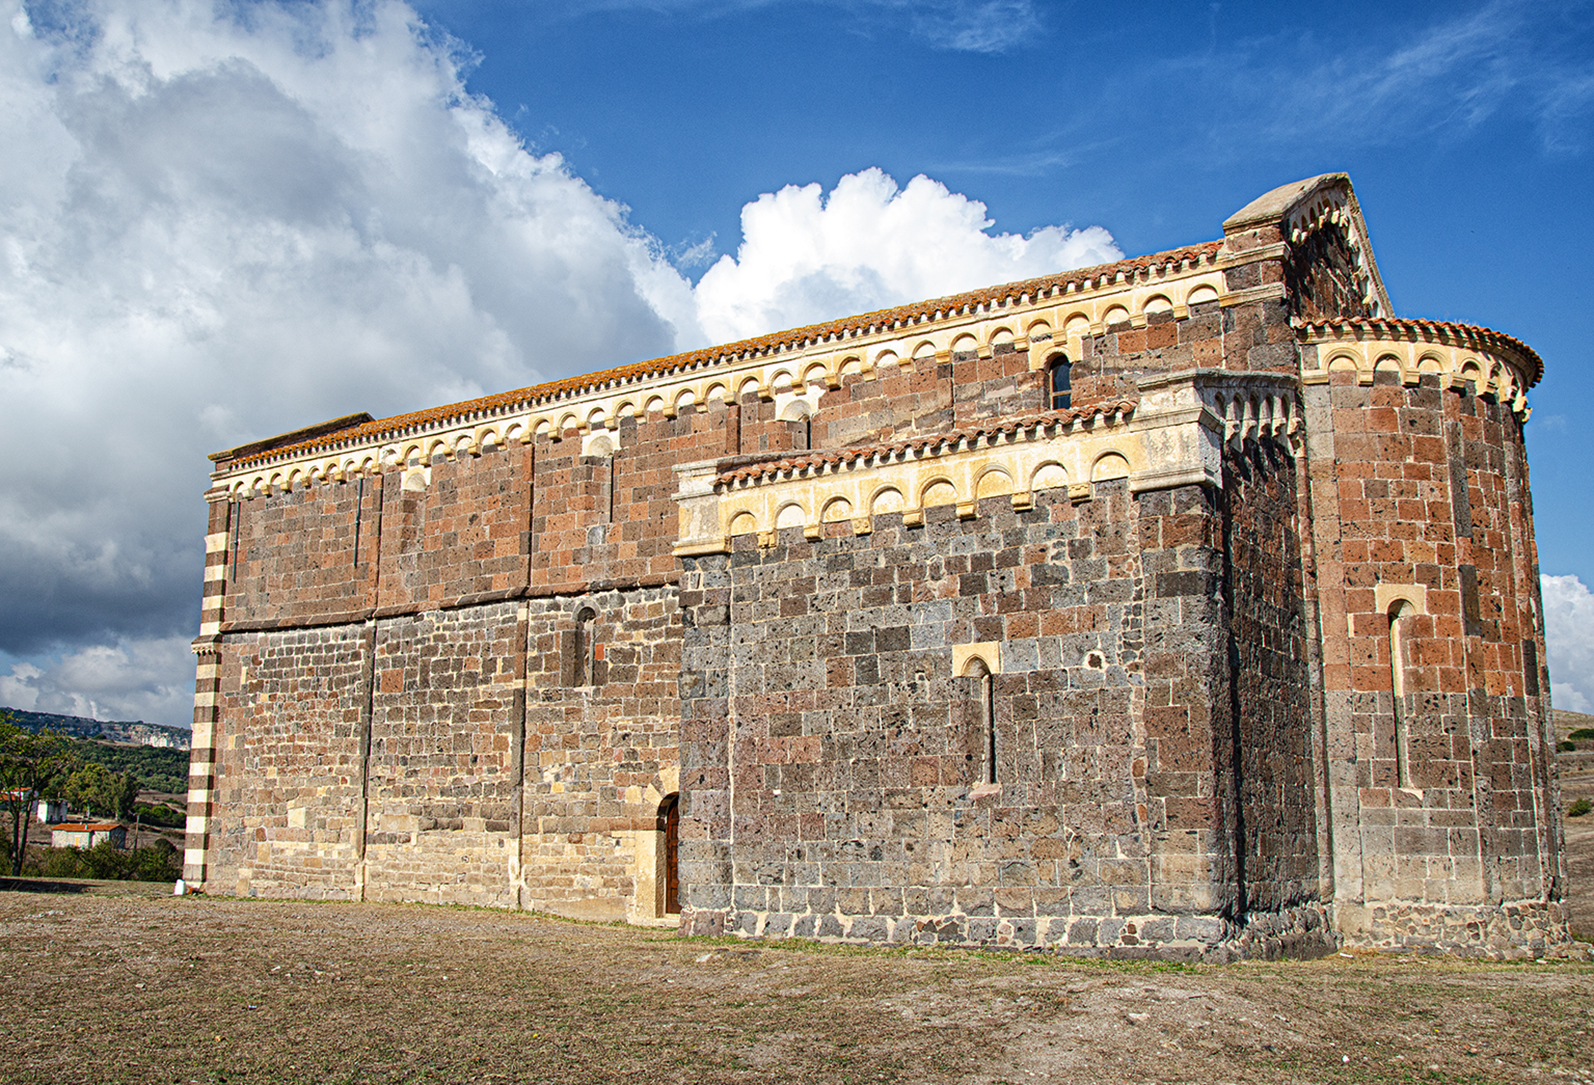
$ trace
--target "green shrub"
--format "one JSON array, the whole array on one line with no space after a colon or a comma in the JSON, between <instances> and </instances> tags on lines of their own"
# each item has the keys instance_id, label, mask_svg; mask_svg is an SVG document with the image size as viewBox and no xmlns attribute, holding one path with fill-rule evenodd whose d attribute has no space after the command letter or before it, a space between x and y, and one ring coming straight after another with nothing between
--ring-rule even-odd
<instances>
[{"instance_id":1,"label":"green shrub","mask_svg":"<svg viewBox=\"0 0 1594 1085\"><path fill-rule=\"evenodd\" d=\"M130 815L147 826L174 828L183 827L186 823L186 814L163 804L136 803Z\"/></svg>"},{"instance_id":2,"label":"green shrub","mask_svg":"<svg viewBox=\"0 0 1594 1085\"><path fill-rule=\"evenodd\" d=\"M1557 752L1575 752L1577 749L1576 743L1571 741L1559 741L1556 745Z\"/></svg>"},{"instance_id":3,"label":"green shrub","mask_svg":"<svg viewBox=\"0 0 1594 1085\"><path fill-rule=\"evenodd\" d=\"M1568 817L1580 817L1589 814L1591 810L1594 810L1594 806L1587 797L1579 799L1572 803L1568 810Z\"/></svg>"},{"instance_id":4,"label":"green shrub","mask_svg":"<svg viewBox=\"0 0 1594 1085\"><path fill-rule=\"evenodd\" d=\"M148 846L131 850L117 849L107 841L89 849L51 847L42 850L37 859L28 863L23 870L26 875L49 878L84 878L108 880L173 881L182 874L178 849L165 839Z\"/></svg>"},{"instance_id":5,"label":"green shrub","mask_svg":"<svg viewBox=\"0 0 1594 1085\"><path fill-rule=\"evenodd\" d=\"M1584 727L1571 731L1568 737L1573 740L1594 740L1594 728Z\"/></svg>"}]
</instances>

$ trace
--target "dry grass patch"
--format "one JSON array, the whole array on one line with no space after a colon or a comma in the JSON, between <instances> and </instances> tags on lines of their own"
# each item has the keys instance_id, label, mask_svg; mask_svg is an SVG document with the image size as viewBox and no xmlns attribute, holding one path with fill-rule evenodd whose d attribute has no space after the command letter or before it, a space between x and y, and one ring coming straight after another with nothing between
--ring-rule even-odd
<instances>
[{"instance_id":1,"label":"dry grass patch","mask_svg":"<svg viewBox=\"0 0 1594 1085\"><path fill-rule=\"evenodd\" d=\"M654 932L468 909L157 897L119 886L87 894L0 892L0 984L8 1010L0 1019L0 1082L892 1082L1166 1081L1303 1082L1593 1081L1594 966L1566 964L1508 966L1362 956L1220 968L1091 963L1038 955L685 940Z\"/></svg>"}]
</instances>

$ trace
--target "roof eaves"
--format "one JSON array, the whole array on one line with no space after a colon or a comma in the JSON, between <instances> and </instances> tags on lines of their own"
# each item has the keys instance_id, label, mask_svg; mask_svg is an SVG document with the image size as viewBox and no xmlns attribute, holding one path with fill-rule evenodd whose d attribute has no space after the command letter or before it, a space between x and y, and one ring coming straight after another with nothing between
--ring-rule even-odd
<instances>
[{"instance_id":1,"label":"roof eaves","mask_svg":"<svg viewBox=\"0 0 1594 1085\"><path fill-rule=\"evenodd\" d=\"M1544 364L1540 355L1526 343L1508 334L1479 325L1414 318L1379 317L1375 318L1347 317L1304 321L1302 327L1316 331L1337 330L1343 328L1364 328L1374 331L1389 329L1409 334L1417 333L1452 337L1504 349L1519 356L1530 368L1528 387L1534 387L1543 377Z\"/></svg>"},{"instance_id":2,"label":"roof eaves","mask_svg":"<svg viewBox=\"0 0 1594 1085\"><path fill-rule=\"evenodd\" d=\"M1097 402L1076 408L1012 416L892 442L821 451L741 466L719 474L715 482L725 484L757 480L776 475L799 472L826 465L838 466L868 459L887 458L907 452L931 451L996 434L1069 424L1100 416L1129 415L1137 408L1138 400L1123 399Z\"/></svg>"},{"instance_id":3,"label":"roof eaves","mask_svg":"<svg viewBox=\"0 0 1594 1085\"><path fill-rule=\"evenodd\" d=\"M451 421L474 411L486 412L533 405L568 394L589 391L601 385L659 376L724 360L806 346L972 312L983 306L1057 294L1089 281L1116 280L1118 274L1214 258L1224 243L1218 240L1014 282L773 333L759 337L658 358L471 400L375 420L330 434L280 446L228 462L229 467L244 467L270 456L283 456L382 437L401 436L403 427Z\"/></svg>"}]
</instances>

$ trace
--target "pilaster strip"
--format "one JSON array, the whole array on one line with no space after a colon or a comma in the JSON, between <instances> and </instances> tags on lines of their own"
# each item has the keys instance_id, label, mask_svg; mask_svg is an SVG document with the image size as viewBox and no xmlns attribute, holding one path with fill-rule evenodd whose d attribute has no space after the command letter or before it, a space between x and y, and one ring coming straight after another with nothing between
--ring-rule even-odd
<instances>
[{"instance_id":1,"label":"pilaster strip","mask_svg":"<svg viewBox=\"0 0 1594 1085\"><path fill-rule=\"evenodd\" d=\"M236 503L226 500L225 491L208 493L210 529L205 538L206 562L201 613L200 637L191 646L198 658L196 670L193 723L190 758L187 819L185 828L184 879L190 886L203 887L208 873L208 842L214 792L221 685L220 626L223 617L229 542Z\"/></svg>"}]
</instances>

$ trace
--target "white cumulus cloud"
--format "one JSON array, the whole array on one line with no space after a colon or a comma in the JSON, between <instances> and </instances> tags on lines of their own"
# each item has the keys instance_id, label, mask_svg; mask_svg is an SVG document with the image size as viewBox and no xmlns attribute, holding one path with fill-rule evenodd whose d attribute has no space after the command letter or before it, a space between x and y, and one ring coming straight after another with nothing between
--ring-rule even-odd
<instances>
[{"instance_id":1,"label":"white cumulus cloud","mask_svg":"<svg viewBox=\"0 0 1594 1085\"><path fill-rule=\"evenodd\" d=\"M703 276L696 289L698 321L711 338L722 341L993 284L1122 258L1106 229L1048 226L1027 236L991 233L985 205L920 175L903 188L878 168L843 177L827 196L819 185L790 186L745 205L741 217L743 240L735 257L724 255Z\"/></svg>"},{"instance_id":2,"label":"white cumulus cloud","mask_svg":"<svg viewBox=\"0 0 1594 1085\"><path fill-rule=\"evenodd\" d=\"M0 376L0 451L8 465L0 495L0 594L6 614L0 649L15 654L112 630L128 636L168 635L195 615L204 452L355 410L389 413L663 352L698 336L689 285L661 256L657 245L555 157L530 154L485 101L467 95L453 54L402 3L217 6L205 0L94 0L69 8L61 25L35 27L17 0L0 0Z\"/></svg>"},{"instance_id":3,"label":"white cumulus cloud","mask_svg":"<svg viewBox=\"0 0 1594 1085\"><path fill-rule=\"evenodd\" d=\"M220 4L207 0L84 0L56 5L0 0L0 461L0 632L0 703L185 724L193 661L171 649L197 631L207 452L351 412L395 413L763 331L1117 256L1106 231L1047 228L1027 237L991 234L983 205L919 177L902 190L877 170L845 178L826 199L815 185L762 197L746 208L747 242L694 288L621 205L597 195L559 155L537 155L463 82L461 45L435 33L401 0L321 0Z\"/></svg>"},{"instance_id":4,"label":"white cumulus cloud","mask_svg":"<svg viewBox=\"0 0 1594 1085\"><path fill-rule=\"evenodd\" d=\"M1540 579L1543 603L1549 671L1552 682L1551 694L1554 707L1575 712L1594 713L1594 593L1575 575L1542 575Z\"/></svg>"},{"instance_id":5,"label":"white cumulus cloud","mask_svg":"<svg viewBox=\"0 0 1594 1085\"><path fill-rule=\"evenodd\" d=\"M186 634L161 638L123 638L115 643L90 645L46 661L43 667L26 662L12 664L9 675L0 675L0 706L105 720L154 722L182 726L191 718L195 662Z\"/></svg>"}]
</instances>

